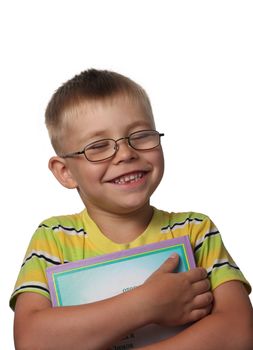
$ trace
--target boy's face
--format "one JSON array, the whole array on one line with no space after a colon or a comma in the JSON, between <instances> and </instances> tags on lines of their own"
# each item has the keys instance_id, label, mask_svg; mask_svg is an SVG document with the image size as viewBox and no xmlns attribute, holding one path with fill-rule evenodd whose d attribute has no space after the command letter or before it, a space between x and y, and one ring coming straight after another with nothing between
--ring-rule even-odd
<instances>
[{"instance_id":1,"label":"boy's face","mask_svg":"<svg viewBox=\"0 0 253 350\"><path fill-rule=\"evenodd\" d=\"M158 185L163 175L164 167L163 155L161 147L159 146L151 150L143 151L138 151L131 148L125 139L118 142L119 148L115 155L111 158L104 161L93 163L89 161L82 155L72 158L68 158L64 160L74 182L85 205L90 212L100 210L107 212L118 214L126 214L144 208L149 205L149 198ZM87 145L92 142L107 138L116 140L137 131L155 129L153 120L140 104L124 97L118 97L107 101L97 102L91 102L80 108L77 118L72 122L70 133L64 143L66 152L73 152L81 150ZM129 178L135 176L134 180Z\"/></svg>"}]
</instances>

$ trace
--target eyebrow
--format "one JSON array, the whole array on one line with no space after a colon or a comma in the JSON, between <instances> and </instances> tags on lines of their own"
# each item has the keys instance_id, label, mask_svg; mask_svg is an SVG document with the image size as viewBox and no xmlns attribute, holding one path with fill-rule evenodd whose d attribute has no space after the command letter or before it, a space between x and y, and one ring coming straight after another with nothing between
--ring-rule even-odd
<instances>
[{"instance_id":1,"label":"eyebrow","mask_svg":"<svg viewBox=\"0 0 253 350\"><path fill-rule=\"evenodd\" d=\"M87 143L93 142L92 139L105 139L110 138L112 137L108 136L108 132L110 132L110 130L99 130L89 133L84 137L80 138L80 143L84 144L84 143L88 144ZM142 121L136 121L130 125L127 133L129 134L135 131L133 129L140 127L142 128L139 130L152 129L156 127L154 125L150 125L150 123ZM121 135L124 136L126 135Z\"/></svg>"}]
</instances>

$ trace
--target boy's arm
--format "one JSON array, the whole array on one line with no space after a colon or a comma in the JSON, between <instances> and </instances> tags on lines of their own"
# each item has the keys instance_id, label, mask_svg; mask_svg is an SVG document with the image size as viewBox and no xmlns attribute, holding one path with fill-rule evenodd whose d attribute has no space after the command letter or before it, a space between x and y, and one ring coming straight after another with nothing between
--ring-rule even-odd
<instances>
[{"instance_id":1,"label":"boy's arm","mask_svg":"<svg viewBox=\"0 0 253 350\"><path fill-rule=\"evenodd\" d=\"M77 349L104 350L135 329L152 322L155 318L172 325L189 322L205 316L210 310L210 297L209 286L205 270L200 268L181 273L172 273L177 265L179 257L166 261L152 279L147 283L133 290L99 302L77 306L52 308L49 300L40 294L26 292L18 296L15 309L15 344L17 350L44 349L51 350Z\"/></svg>"},{"instance_id":2,"label":"boy's arm","mask_svg":"<svg viewBox=\"0 0 253 350\"><path fill-rule=\"evenodd\" d=\"M174 337L159 343L145 347L139 350L168 350L172 349L183 350L193 350L197 349L214 350L220 349L225 350L253 350L253 310L245 288L241 282L235 281L231 281L223 284L214 290L214 306L211 314L197 322L185 330Z\"/></svg>"},{"instance_id":3,"label":"boy's arm","mask_svg":"<svg viewBox=\"0 0 253 350\"><path fill-rule=\"evenodd\" d=\"M131 331L133 327L139 327L143 324L142 313L133 313L134 307L130 304L135 302L134 298L128 298L123 294L116 297L95 303L86 305L52 308L49 300L42 295L27 292L20 295L17 300L15 311L15 321L14 328L15 348L18 350L24 350L44 349L48 350L65 349L73 349L77 350L82 349L104 349L117 341L127 333Z\"/></svg>"}]
</instances>

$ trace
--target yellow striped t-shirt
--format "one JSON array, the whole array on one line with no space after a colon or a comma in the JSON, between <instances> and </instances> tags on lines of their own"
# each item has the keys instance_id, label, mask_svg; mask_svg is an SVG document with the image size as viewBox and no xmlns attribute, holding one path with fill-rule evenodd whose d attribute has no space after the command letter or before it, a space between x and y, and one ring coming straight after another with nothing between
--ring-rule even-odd
<instances>
[{"instance_id":1,"label":"yellow striped t-shirt","mask_svg":"<svg viewBox=\"0 0 253 350\"><path fill-rule=\"evenodd\" d=\"M211 283L212 290L226 281L237 280L243 282L250 293L251 288L244 276L229 254L224 245L220 234L218 230L211 220L205 215L193 212L177 213L170 213L154 208L153 216L149 224L144 232L132 242L125 244L118 244L105 237L96 224L90 217L86 209L78 214L53 217L42 222L34 234L28 248L20 271L17 280L14 291L11 297L10 306L14 308L17 295L24 292L36 292L50 299L46 275L46 269L50 266L110 253L132 248L151 243L178 237L180 236L189 235L197 266L202 266L207 270Z\"/></svg>"}]
</instances>

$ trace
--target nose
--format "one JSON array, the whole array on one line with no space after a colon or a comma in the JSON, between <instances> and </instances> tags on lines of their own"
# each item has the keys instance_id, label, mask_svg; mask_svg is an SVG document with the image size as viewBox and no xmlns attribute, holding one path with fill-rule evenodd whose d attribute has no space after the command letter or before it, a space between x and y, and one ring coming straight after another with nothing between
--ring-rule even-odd
<instances>
[{"instance_id":1,"label":"nose","mask_svg":"<svg viewBox=\"0 0 253 350\"><path fill-rule=\"evenodd\" d=\"M137 152L137 151L132 148L129 144L128 141L128 137L117 139L115 145L115 150L116 152L113 160L114 160L115 163L118 163L124 161L129 161L138 157Z\"/></svg>"}]
</instances>

